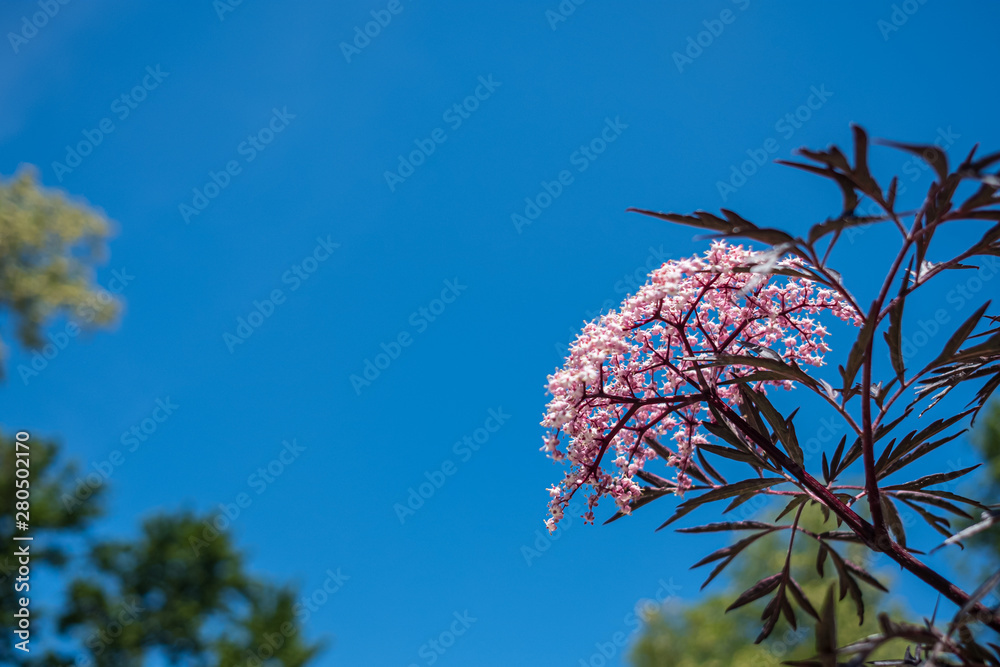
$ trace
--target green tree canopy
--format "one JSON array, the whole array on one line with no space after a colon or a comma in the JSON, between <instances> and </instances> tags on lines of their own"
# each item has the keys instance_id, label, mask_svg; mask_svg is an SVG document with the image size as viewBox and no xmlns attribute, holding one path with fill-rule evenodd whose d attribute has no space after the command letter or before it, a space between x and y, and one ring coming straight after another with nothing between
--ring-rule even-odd
<instances>
[{"instance_id":1,"label":"green tree canopy","mask_svg":"<svg viewBox=\"0 0 1000 667\"><path fill-rule=\"evenodd\" d=\"M0 310L14 329L13 338L29 349L41 349L46 342L43 332L44 324L55 316L64 315L83 326L105 324L112 320L119 308L106 292L94 283L93 266L102 256L111 225L103 215L82 204L71 202L62 193L41 189L36 182L34 168L23 168L14 178L0 182ZM0 354L4 354L4 343L12 337L0 332ZM0 374L4 366L0 357Z\"/></svg>"},{"instance_id":2,"label":"green tree canopy","mask_svg":"<svg viewBox=\"0 0 1000 667\"><path fill-rule=\"evenodd\" d=\"M795 627L783 619L769 640L761 644L753 644L760 628L760 611L749 605L725 611L742 592L764 577L783 567L787 550L787 542L772 534L759 539L740 555L725 586L695 604L687 605L678 613L668 614L663 609L647 617L644 627L629 656L635 667L775 667L784 661L807 659L815 654L813 618L797 618ZM839 646L876 632L875 608L885 603L885 595L876 589L866 591L870 605L860 626L856 607L850 599L841 600L836 608ZM813 607L819 610L831 582L829 571L825 580L816 571L816 549L798 540L791 558L792 571ZM824 521L818 509L814 508L803 519L808 528L823 530ZM864 558L860 548L848 555L854 558ZM886 575L880 575L880 580L887 581ZM833 569L828 561L824 568Z\"/></svg>"},{"instance_id":3,"label":"green tree canopy","mask_svg":"<svg viewBox=\"0 0 1000 667\"><path fill-rule=\"evenodd\" d=\"M275 585L248 573L244 558L225 530L205 531L215 517L187 512L161 513L146 520L133 540L97 540L90 529L105 513L105 486L82 482L78 465L59 461L60 447L53 441L33 435L27 442L30 458L30 574L23 578L11 548L0 557L0 629L9 639L0 643L0 663L44 666L135 667L164 659L173 664L229 667L234 665L300 667L312 661L322 646L304 637L303 621L307 616L291 587ZM46 346L45 328L53 319L64 316L78 326L105 325L116 315L118 304L95 283L93 265L100 259L110 226L104 216L59 194L39 188L29 167L8 182L0 182L0 322L13 326L14 340L30 350ZM16 491L25 489L25 478L15 476L16 441L12 433L0 430L0 541L11 546L16 530ZM30 596L31 654L14 649L15 611L21 596ZM58 584L59 590L38 590L38 574L44 570Z\"/></svg>"},{"instance_id":4,"label":"green tree canopy","mask_svg":"<svg viewBox=\"0 0 1000 667\"><path fill-rule=\"evenodd\" d=\"M33 437L29 442L31 454L31 534L33 538L29 586L36 586L38 571L45 566L66 587L61 604L40 608L35 601L50 595L35 588L16 594L14 587L18 564L9 549L0 561L0 629L10 638L16 626L14 615L19 595L31 595L32 633L30 661L8 641L0 643L0 663L108 667L141 666L157 654L176 664L229 666L265 664L298 667L308 664L322 646L305 638L301 621L305 611L296 607L294 589L276 586L247 573L243 557L226 531L205 531L215 517L190 513L163 513L146 520L135 540L88 540L88 528L103 515L104 487L97 488L84 502L63 502L78 482L76 465L59 463L57 444ZM14 544L14 438L0 433L0 542ZM44 655L37 654L40 640L47 639L42 628L72 648L49 649Z\"/></svg>"}]
</instances>

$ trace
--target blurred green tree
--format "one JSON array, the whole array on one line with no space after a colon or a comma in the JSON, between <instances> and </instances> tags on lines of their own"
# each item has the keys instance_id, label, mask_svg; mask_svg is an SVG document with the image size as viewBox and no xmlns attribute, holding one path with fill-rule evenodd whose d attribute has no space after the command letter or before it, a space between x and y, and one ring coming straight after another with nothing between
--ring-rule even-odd
<instances>
[{"instance_id":1,"label":"blurred green tree","mask_svg":"<svg viewBox=\"0 0 1000 667\"><path fill-rule=\"evenodd\" d=\"M104 484L95 489L81 481L77 464L59 462L59 445L38 436L30 438L30 499L31 571L26 590L15 591L19 565L11 547L0 554L0 630L9 640L0 643L0 664L90 667L132 667L165 660L171 664L195 665L300 667L311 662L322 647L303 635L303 610L295 604L296 591L248 575L243 558L227 533L217 531L206 541L206 527L214 517L185 513L162 513L145 521L134 541L94 540L88 530L104 513ZM68 201L64 195L39 188L29 167L8 182L0 182L0 320L15 327L14 339L31 351L46 346L44 328L55 318L64 316L78 326L100 326L111 322L120 305L94 282L94 264L102 254L111 225L101 213ZM0 430L0 543L15 545L15 438ZM13 648L14 614L21 596L31 596L31 654ZM61 590L38 589L40 573Z\"/></svg>"},{"instance_id":2,"label":"blurred green tree","mask_svg":"<svg viewBox=\"0 0 1000 667\"><path fill-rule=\"evenodd\" d=\"M44 323L57 316L66 315L76 327L99 326L110 322L118 311L118 303L104 290L94 283L94 263L102 258L110 228L108 220L100 213L82 204L70 202L62 193L41 189L35 181L35 169L28 167L9 180L0 183L0 310L14 330L13 337L29 350L42 349L47 342L43 334ZM5 342L12 337L0 334L0 374L4 370Z\"/></svg>"},{"instance_id":3,"label":"blurred green tree","mask_svg":"<svg viewBox=\"0 0 1000 667\"><path fill-rule=\"evenodd\" d=\"M759 613L749 605L726 611L728 606L745 590L764 577L783 568L787 552L787 540L773 533L757 540L740 555L725 587L676 613L668 615L663 611L657 611L648 616L629 656L634 667L775 667L789 660L805 660L815 655L814 620L810 617L797 619L795 628L783 619L769 640L761 645L753 643L760 629ZM871 608L867 604L864 621L860 626L856 607L849 597L837 603L838 647L878 631L876 611L887 603L883 592L869 588ZM830 571L824 580L817 573L816 548L797 539L790 559L792 571L814 608L819 610L831 583ZM802 524L813 530L828 530L818 509L813 508L803 514ZM865 552L859 548L848 551L848 555L861 565ZM902 651L898 644L882 650L887 655ZM888 577L881 573L878 580L888 584ZM832 568L827 561L824 568Z\"/></svg>"},{"instance_id":4,"label":"blurred green tree","mask_svg":"<svg viewBox=\"0 0 1000 667\"><path fill-rule=\"evenodd\" d=\"M51 591L14 592L18 565L9 548L0 559L0 629L11 638L18 596L31 596L32 654L30 661L9 642L0 642L0 662L53 666L101 667L142 666L156 654L174 664L197 665L277 665L299 667L309 664L322 646L305 639L294 590L255 579L246 573L243 559L226 532L212 532L213 540L204 537L213 517L182 513L163 513L145 521L136 541L99 540L87 546L86 530L103 514L104 486L97 487L85 501L65 502L81 483L76 465L58 463L58 445L31 437L31 511L32 559L29 586L36 583L41 566L55 571L55 579L66 587L59 613L40 606L35 601L51 597ZM14 544L14 438L0 433L0 542ZM59 635L58 647L38 655L39 639L46 639L45 631ZM195 537L199 548L190 546Z\"/></svg>"}]
</instances>

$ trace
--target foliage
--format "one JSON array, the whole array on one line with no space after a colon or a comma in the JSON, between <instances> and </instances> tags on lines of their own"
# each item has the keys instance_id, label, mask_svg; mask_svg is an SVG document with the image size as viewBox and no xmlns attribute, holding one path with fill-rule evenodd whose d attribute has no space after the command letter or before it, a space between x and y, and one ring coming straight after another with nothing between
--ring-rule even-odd
<instances>
[{"instance_id":1,"label":"foliage","mask_svg":"<svg viewBox=\"0 0 1000 667\"><path fill-rule=\"evenodd\" d=\"M600 497L610 494L620 506L612 521L665 496L685 496L661 529L702 506L727 500L727 511L756 496L780 496L786 504L772 521L726 521L684 530L738 532L742 540L705 560L717 563L709 578L715 577L753 541L775 532L813 543L819 569L833 572L839 599L850 597L862 622L865 616L864 589L881 585L870 572L843 557L845 544L881 552L965 611L948 633L929 625L920 630L879 617L882 635L924 646L930 637L964 664L1000 664L1000 654L980 654L964 624L973 619L1000 632L1000 617L916 557L900 511L913 512L945 537L952 537L950 515L963 519L986 507L980 502L937 487L970 473L976 466L914 477L908 466L952 442L977 415L1000 381L1000 318L986 314L991 302L983 303L944 341L930 362L910 368L903 352L904 310L912 295L932 280L1000 252L1000 175L986 171L1000 161L1000 152L976 160L975 149L953 170L940 147L882 142L926 160L937 177L917 210L899 210L896 177L884 190L868 169L868 134L854 126L854 163L836 146L825 151L799 150L810 163L785 163L832 180L843 196L843 210L800 236L757 225L724 208L721 217L700 210L691 215L638 211L647 215L713 232L722 239L745 238L770 247L755 253L718 241L704 257L667 263L619 309L588 325L574 344L564 367L548 379L552 399L543 424L550 428L543 449L570 467L561 483L551 487L551 530L577 491L590 487L588 521ZM818 622L818 666L837 663L832 600L817 608L806 599L786 560L785 565L738 595L735 606L766 600L758 643L772 633L781 617L790 618L797 608ZM870 306L864 308L830 257L845 230L862 226L887 226L899 233L900 246L886 261L885 276ZM833 410L853 432L819 457L806 457L796 434L796 410L784 415L767 394L775 386L811 392ZM857 324L857 332L837 378L806 367L821 368L826 329L815 321L826 311ZM897 431L920 406L922 417L959 385L971 382L976 394L963 411L940 416L905 434ZM799 522L803 508L814 505L837 522L833 529L809 530ZM877 380L876 347L884 344L892 368ZM676 471L671 480L646 468L656 458ZM947 249L969 233L973 239L958 253ZM882 641L874 639L853 654L867 660L866 651ZM859 215L858 208L867 199L870 215ZM859 472L864 484L848 483ZM602 466L615 455L610 471Z\"/></svg>"},{"instance_id":2,"label":"foliage","mask_svg":"<svg viewBox=\"0 0 1000 667\"><path fill-rule=\"evenodd\" d=\"M304 639L294 591L269 584L248 575L240 555L225 532L207 531L215 539L206 539L206 530L214 517L184 513L156 515L145 522L137 539L130 541L105 540L94 543L85 558L78 557L84 547L86 531L101 514L103 487L96 489L93 496L67 510L62 498L73 488L76 471L74 465L57 465L57 445L37 438L31 438L31 531L34 538L30 585L35 583L42 564L56 571L62 581L75 574L68 583L58 612L37 605L44 593L28 591L32 599L32 645L36 647L43 618L56 628L62 640L71 640L72 651L53 651L26 664L54 665L77 658L77 666L143 665L155 655L165 656L175 664L252 665L272 655L277 664L294 667L308 664L321 646ZM13 545L13 439L0 435L0 454L4 463L0 474L0 540ZM9 553L0 562L0 630L12 637L17 594L12 587L18 565ZM11 641L0 644L0 662L23 661L24 653L14 651Z\"/></svg>"},{"instance_id":3,"label":"foliage","mask_svg":"<svg viewBox=\"0 0 1000 667\"><path fill-rule=\"evenodd\" d=\"M760 645L751 645L755 615L745 607L726 613L726 607L740 592L782 565L783 554L779 548L776 534L763 537L746 549L746 557L736 563L725 588L684 609L679 615L656 613L646 622L643 633L633 648L631 658L635 667L685 667L704 666L767 667L776 666L787 660L803 662L815 654L815 633L803 624L794 629L785 624L776 628L774 640ZM1000 444L1000 404L995 402L978 426L972 439L983 455L986 471L979 482L994 491L988 496L995 499L1000 479L1000 466L995 458ZM879 634L880 628L876 615L867 614L862 626L858 626L852 605L841 602L836 607L837 646L843 646ZM813 570L810 554L799 542L792 557L792 567L798 571L802 587L813 606L820 608L827 587ZM992 566L1000 555L1000 543L996 531L985 531L965 543L983 553ZM885 647L873 658L884 658L905 653L905 642L899 639L894 646ZM884 597L878 590L865 602L886 612ZM865 556L863 547L855 545L847 555L853 561ZM818 519L813 517L809 529L818 530ZM900 610L892 610L894 617L900 614Z\"/></svg>"},{"instance_id":4,"label":"foliage","mask_svg":"<svg viewBox=\"0 0 1000 667\"><path fill-rule=\"evenodd\" d=\"M40 349L46 344L41 330L47 320L60 314L70 315L78 325L99 325L108 323L117 312L117 304L102 290L93 284L93 264L98 260L109 231L109 224L103 215L82 205L70 202L60 193L43 190L36 184L34 170L25 168L8 182L0 182L0 311L6 311L16 331L16 339L28 349ZM4 352L3 336L0 336L0 355Z\"/></svg>"},{"instance_id":5,"label":"foliage","mask_svg":"<svg viewBox=\"0 0 1000 667\"><path fill-rule=\"evenodd\" d=\"M242 557L227 534L209 527L214 517L182 513L162 513L145 520L135 541L95 540L92 536L93 523L104 514L105 485L91 486L75 463L59 463L59 446L41 437L30 438L30 478L31 572L25 583L31 588L14 591L19 565L10 548L0 558L0 629L9 639L0 644L0 664L115 667L162 663L193 665L279 665L297 667L310 663L321 647L302 636L303 611L292 588L273 585L248 574ZM81 324L105 325L116 313L116 303L94 283L91 267L107 234L108 222L100 215L35 186L33 172L24 171L8 183L0 183L0 320L16 323L17 340L30 349L44 346L43 328L52 318L67 314ZM0 431L0 543L13 546L15 529L15 440ZM31 596L31 654L15 650L12 641L18 597ZM44 582L66 587L59 596L48 585L38 589L39 576L44 570ZM51 647L40 655L38 645ZM46 601L60 598L58 605Z\"/></svg>"},{"instance_id":6,"label":"foliage","mask_svg":"<svg viewBox=\"0 0 1000 667\"><path fill-rule=\"evenodd\" d=\"M31 497L30 520L33 530L32 565L65 568L73 547L72 540L103 512L103 489L98 489L88 502L74 512L67 510L59 499L65 489L72 488L77 471L74 465L56 467L57 447L54 443L38 440L31 443ZM0 434L0 541L6 545L14 545L15 448L13 439ZM18 575L18 563L11 547L0 558L0 628L9 638L16 624L14 617L19 595L15 591L15 579ZM14 650L11 641L0 642L0 662L13 662ZM32 607L33 622L38 622L46 614Z\"/></svg>"},{"instance_id":7,"label":"foliage","mask_svg":"<svg viewBox=\"0 0 1000 667\"><path fill-rule=\"evenodd\" d=\"M776 629L773 640L763 644L753 644L759 614L746 605L727 612L732 601L746 588L784 565L786 555L778 535L772 534L760 539L747 548L745 557L738 561L725 588L685 608L678 614L654 613L646 622L643 632L630 653L631 663L637 667L775 667L785 660L804 659L813 655L812 629L808 625L784 623ZM813 554L800 542L794 546L790 561L805 596L816 609L822 604L827 585L816 571ZM878 627L874 617L869 614L859 627L853 605L844 602L837 605L839 644L846 644L876 632ZM801 522L813 531L821 531L825 521L815 507L807 511ZM852 560L859 560L865 556L863 547L854 545L846 556ZM868 603L880 607L885 603L883 591L875 590Z\"/></svg>"}]
</instances>

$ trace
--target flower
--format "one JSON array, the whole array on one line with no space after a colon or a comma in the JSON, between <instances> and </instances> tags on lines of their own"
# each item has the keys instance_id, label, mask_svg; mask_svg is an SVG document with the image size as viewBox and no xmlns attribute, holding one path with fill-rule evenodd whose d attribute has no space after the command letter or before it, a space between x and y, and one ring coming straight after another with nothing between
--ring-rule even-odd
<instances>
[{"instance_id":1,"label":"flower","mask_svg":"<svg viewBox=\"0 0 1000 667\"><path fill-rule=\"evenodd\" d=\"M717 240L704 255L669 261L651 273L647 282L617 309L587 324L576 339L562 368L548 378L549 403L542 424L549 429L542 448L554 461L568 464L563 481L551 488L549 530L554 530L572 496L585 485L591 487L584 519L593 522L593 509L603 495L610 495L624 514L642 492L634 477L656 453L645 438L673 442L667 464L677 469L676 491L681 494L692 485L686 472L696 447L707 442L700 423L707 418L706 390L732 406L740 402L737 384L723 384L726 380L755 371L754 366L737 364L706 366L717 355L743 355L751 352L792 365L821 366L828 347L824 341L827 331L813 316L824 311L860 326L863 317L837 292L801 277L789 277L772 272L806 267L797 257L780 260ZM757 383L757 389L770 385L792 389L793 381L767 378ZM601 466L606 460L614 460L609 470Z\"/></svg>"}]
</instances>

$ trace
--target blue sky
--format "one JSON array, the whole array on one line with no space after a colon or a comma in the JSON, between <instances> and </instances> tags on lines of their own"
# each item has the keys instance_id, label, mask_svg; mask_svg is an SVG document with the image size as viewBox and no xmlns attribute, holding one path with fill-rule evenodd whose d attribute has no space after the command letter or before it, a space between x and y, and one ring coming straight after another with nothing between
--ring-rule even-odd
<instances>
[{"instance_id":1,"label":"blue sky","mask_svg":"<svg viewBox=\"0 0 1000 667\"><path fill-rule=\"evenodd\" d=\"M32 355L15 350L3 392L3 425L61 437L69 455L90 466L124 451L111 477L110 514L100 534L131 535L139 518L182 506L210 512L246 493L251 501L229 527L255 570L315 592L337 568L350 579L308 619L308 634L335 638L323 664L438 665L579 664L617 632L631 632L630 611L672 579L681 598L697 600L699 582L686 568L718 543L712 540L651 531L671 510L668 501L609 527L584 527L578 520L529 565L522 551L540 535L549 486L562 472L539 453L545 380L582 320L619 301L650 266L703 249L690 231L624 212L628 206L680 211L732 207L750 219L799 230L839 210L835 187L768 162L731 193L717 185L765 146L779 159L798 147L849 143L851 121L879 136L917 142L941 138L959 160L977 140L989 151L1000 145L990 73L1000 8L992 4L911 0L904 9L888 2L793 5L755 0L621 5L591 0L557 22L558 3L367 2L215 5L199 2L68 3L29 37L0 44L0 174L11 175L21 163L38 165L43 183L86 199L116 221L116 235L97 279L107 287L119 286L127 310L116 328L74 339L35 377L18 375ZM888 237L872 229L839 255L859 294L869 299ZM880 175L900 173L915 197L931 178L903 153L881 148L871 160ZM414 514L399 519L393 505L439 474L445 480ZM0 9L2 33L18 32L39 4L18 0ZM476 621L441 655L425 647L465 613ZM973 309L948 298L952 284L929 296L957 323ZM385 25L352 50L342 46L379 17ZM145 425L147 438L129 452L121 434ZM526 198L544 206L528 225L511 220L529 208ZM79 162L66 147L96 143ZM914 605L933 605L933 596L913 594ZM960 446L947 456L971 459Z\"/></svg>"}]
</instances>

